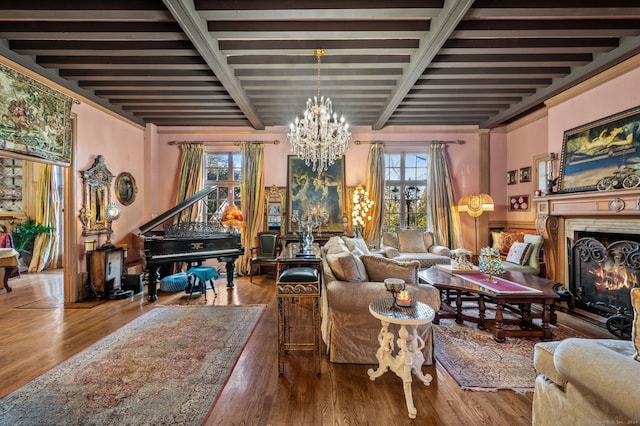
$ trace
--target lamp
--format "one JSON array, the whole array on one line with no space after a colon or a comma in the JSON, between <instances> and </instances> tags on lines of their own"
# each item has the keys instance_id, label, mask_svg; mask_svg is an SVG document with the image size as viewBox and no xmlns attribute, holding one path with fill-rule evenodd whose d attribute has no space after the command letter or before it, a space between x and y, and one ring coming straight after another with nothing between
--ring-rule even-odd
<instances>
[{"instance_id":1,"label":"lamp","mask_svg":"<svg viewBox=\"0 0 640 426\"><path fill-rule=\"evenodd\" d=\"M479 254L478 243L478 232L477 225L478 217L482 215L486 211L494 211L494 202L490 195L482 193L480 194L472 194L463 196L458 203L458 212L467 212L475 221L475 236L476 254Z\"/></svg>"},{"instance_id":2,"label":"lamp","mask_svg":"<svg viewBox=\"0 0 640 426\"><path fill-rule=\"evenodd\" d=\"M353 201L352 222L354 229L354 237L362 237L362 232L367 221L372 219L369 213L374 204L373 200L369 200L369 194L360 183L354 191L352 201Z\"/></svg>"},{"instance_id":3,"label":"lamp","mask_svg":"<svg viewBox=\"0 0 640 426\"><path fill-rule=\"evenodd\" d=\"M241 226L243 222L243 215L239 207L234 205L228 205L225 209L221 218L220 223L225 226L229 228L230 233L237 233L237 228Z\"/></svg>"},{"instance_id":4,"label":"lamp","mask_svg":"<svg viewBox=\"0 0 640 426\"><path fill-rule=\"evenodd\" d=\"M111 241L111 237L113 232L112 227L112 222L116 220L120 217L121 213L121 209L119 205L114 203L106 205L105 212L104 211L108 226L107 229L107 240L102 246L102 248L115 248Z\"/></svg>"},{"instance_id":5,"label":"lamp","mask_svg":"<svg viewBox=\"0 0 640 426\"><path fill-rule=\"evenodd\" d=\"M305 160L307 166L312 165L312 170L325 171L339 157L348 149L348 143L351 137L348 124L342 116L338 121L337 114L333 112L331 99L320 96L320 59L325 53L323 49L315 49L314 54L317 58L317 83L318 93L313 99L309 98L302 119L295 117L295 122L290 124L290 131L287 135L287 139L291 146L292 151L300 158Z\"/></svg>"}]
</instances>

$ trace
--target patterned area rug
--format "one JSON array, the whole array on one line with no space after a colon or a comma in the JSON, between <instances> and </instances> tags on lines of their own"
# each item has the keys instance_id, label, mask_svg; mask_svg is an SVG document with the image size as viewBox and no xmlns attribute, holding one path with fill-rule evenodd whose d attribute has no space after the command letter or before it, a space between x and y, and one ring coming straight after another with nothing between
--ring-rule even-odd
<instances>
[{"instance_id":1,"label":"patterned area rug","mask_svg":"<svg viewBox=\"0 0 640 426\"><path fill-rule=\"evenodd\" d=\"M434 325L435 333L436 359L451 375L463 389L482 391L494 391L500 389L509 389L519 392L528 392L533 391L536 374L533 364L534 345L541 340L534 338L507 338L505 343L496 343L489 332L476 329L478 325L469 323L458 324L452 319L442 319L439 325ZM571 328L561 325L553 327L553 340L560 340L570 337L585 337Z\"/></svg>"},{"instance_id":2,"label":"patterned area rug","mask_svg":"<svg viewBox=\"0 0 640 426\"><path fill-rule=\"evenodd\" d=\"M157 307L12 393L0 400L0 423L9 425L162 425L177 424L190 425L201 424L229 375L264 309L264 305L249 306L181 306Z\"/></svg>"}]
</instances>

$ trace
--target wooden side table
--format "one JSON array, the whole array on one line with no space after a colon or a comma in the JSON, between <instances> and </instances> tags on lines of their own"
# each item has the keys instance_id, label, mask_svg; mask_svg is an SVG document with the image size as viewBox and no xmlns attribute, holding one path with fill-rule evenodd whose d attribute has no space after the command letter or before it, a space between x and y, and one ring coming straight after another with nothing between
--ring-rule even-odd
<instances>
[{"instance_id":1,"label":"wooden side table","mask_svg":"<svg viewBox=\"0 0 640 426\"><path fill-rule=\"evenodd\" d=\"M378 339L381 347L377 350L376 357L380 365L377 370L369 369L368 374L371 380L375 380L390 369L403 380L403 385L408 414L411 419L416 419L417 411L413 402L411 386L412 380L412 373L427 386L432 382L432 376L428 374L424 375L421 369L425 358L421 351L425 345L424 340L418 336L416 330L417 326L429 323L434 319L435 311L428 305L416 300L412 307L397 307L392 298L373 300L369 306L369 312L383 324ZM389 324L396 324L400 326L397 339L393 332L388 329ZM397 344L397 352L394 356L395 344ZM407 326L412 326L408 331Z\"/></svg>"}]
</instances>

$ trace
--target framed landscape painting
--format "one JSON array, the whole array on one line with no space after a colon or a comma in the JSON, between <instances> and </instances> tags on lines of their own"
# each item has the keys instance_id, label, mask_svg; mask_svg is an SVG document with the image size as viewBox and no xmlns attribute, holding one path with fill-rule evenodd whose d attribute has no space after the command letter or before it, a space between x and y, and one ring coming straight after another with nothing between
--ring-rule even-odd
<instances>
[{"instance_id":1,"label":"framed landscape painting","mask_svg":"<svg viewBox=\"0 0 640 426\"><path fill-rule=\"evenodd\" d=\"M317 170L313 171L311 166L307 166L304 160L294 155L288 155L287 216L287 228L290 233L297 229L291 219L292 213L297 210L301 217L308 207L314 209L324 209L328 214L328 222L322 226L321 232L343 232L343 217L345 210L345 166L344 155L338 159L324 171Z\"/></svg>"},{"instance_id":2,"label":"framed landscape painting","mask_svg":"<svg viewBox=\"0 0 640 426\"><path fill-rule=\"evenodd\" d=\"M588 191L597 189L598 182L605 178L616 174L620 176L638 171L640 174L640 107L634 108L569 130L564 133L558 188L558 192L569 192Z\"/></svg>"}]
</instances>

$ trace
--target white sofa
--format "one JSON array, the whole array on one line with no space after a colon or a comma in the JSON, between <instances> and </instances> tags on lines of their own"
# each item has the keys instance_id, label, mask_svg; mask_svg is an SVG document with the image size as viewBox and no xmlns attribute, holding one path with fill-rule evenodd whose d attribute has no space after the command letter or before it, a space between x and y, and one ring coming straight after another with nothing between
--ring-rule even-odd
<instances>
[{"instance_id":1,"label":"white sofa","mask_svg":"<svg viewBox=\"0 0 640 426\"><path fill-rule=\"evenodd\" d=\"M323 279L321 297L322 322L321 327L323 341L325 342L330 361L336 363L377 364L376 352L379 347L378 337L381 327L380 321L371 315L368 306L373 299L392 297L383 284L384 279L392 277L404 279L413 299L428 304L437 311L440 307L440 295L436 288L427 284L419 284L417 275L420 264L416 261L402 262L374 254L367 254L363 240L344 237L332 237L323 248ZM423 353L426 365L432 365L434 357L433 347L434 343L433 329L429 323L418 327L418 333L425 342Z\"/></svg>"},{"instance_id":2,"label":"white sofa","mask_svg":"<svg viewBox=\"0 0 640 426\"><path fill-rule=\"evenodd\" d=\"M381 249L386 257L400 261L410 261L417 260L420 264L420 269L426 269L437 264L451 264L451 254L449 248L435 244L434 236L432 232L427 232L417 229L411 229L409 230L401 230L396 233L386 232L382 235Z\"/></svg>"},{"instance_id":3,"label":"white sofa","mask_svg":"<svg viewBox=\"0 0 640 426\"><path fill-rule=\"evenodd\" d=\"M632 288L631 295L635 314L632 341L626 341L610 339L592 339L572 338L557 342L542 342L535 345L534 366L538 373L533 400L532 421L535 426L567 426L591 424L640 424L640 418L640 322L640 288Z\"/></svg>"}]
</instances>

